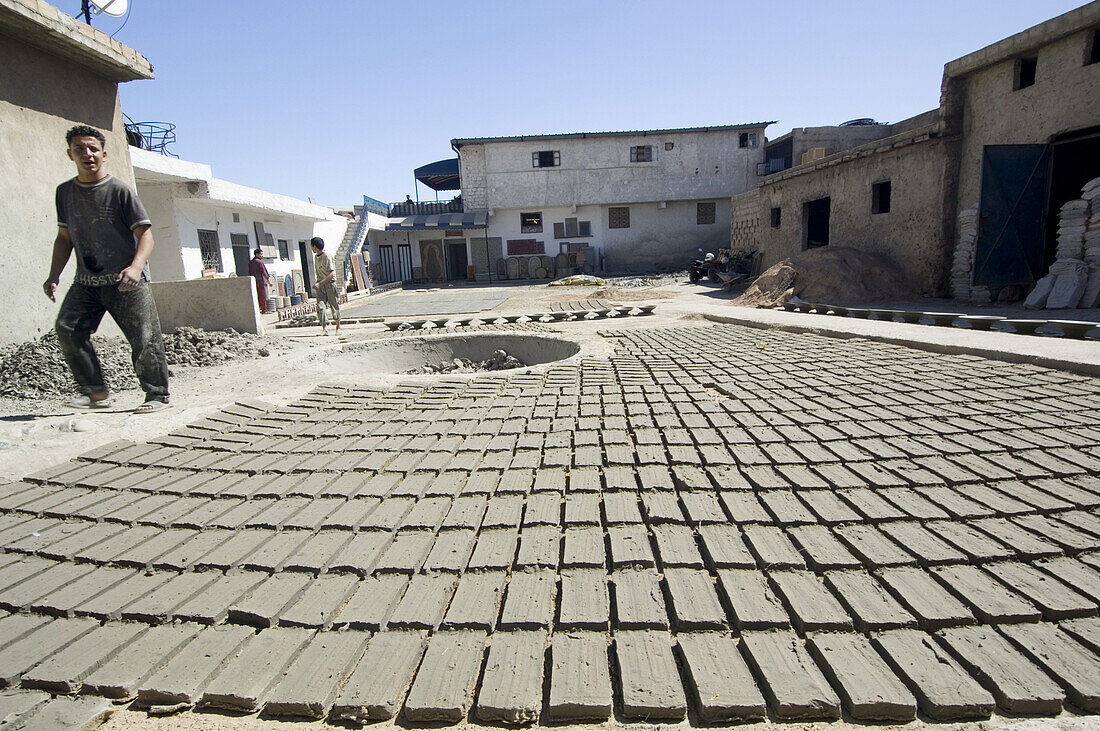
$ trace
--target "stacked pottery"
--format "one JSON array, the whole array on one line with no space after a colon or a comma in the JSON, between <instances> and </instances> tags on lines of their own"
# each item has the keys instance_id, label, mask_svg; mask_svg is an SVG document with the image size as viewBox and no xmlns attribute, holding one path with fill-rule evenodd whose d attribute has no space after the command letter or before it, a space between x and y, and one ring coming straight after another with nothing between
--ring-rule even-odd
<instances>
[{"instance_id":1,"label":"stacked pottery","mask_svg":"<svg viewBox=\"0 0 1100 731\"><path fill-rule=\"evenodd\" d=\"M966 300L970 298L973 261L978 231L979 210L977 204L962 211L957 218L958 226L958 240L956 245L950 279L952 295L955 299Z\"/></svg>"}]
</instances>

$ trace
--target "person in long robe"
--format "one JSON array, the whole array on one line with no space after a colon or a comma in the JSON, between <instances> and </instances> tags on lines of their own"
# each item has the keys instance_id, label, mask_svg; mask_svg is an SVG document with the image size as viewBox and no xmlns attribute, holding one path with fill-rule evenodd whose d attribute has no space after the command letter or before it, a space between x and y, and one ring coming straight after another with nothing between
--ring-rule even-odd
<instances>
[{"instance_id":1,"label":"person in long robe","mask_svg":"<svg viewBox=\"0 0 1100 731\"><path fill-rule=\"evenodd\" d=\"M271 277L263 261L262 249L258 248L254 251L254 258L249 261L249 274L254 278L260 312L263 313L268 310L267 288L271 279Z\"/></svg>"}]
</instances>

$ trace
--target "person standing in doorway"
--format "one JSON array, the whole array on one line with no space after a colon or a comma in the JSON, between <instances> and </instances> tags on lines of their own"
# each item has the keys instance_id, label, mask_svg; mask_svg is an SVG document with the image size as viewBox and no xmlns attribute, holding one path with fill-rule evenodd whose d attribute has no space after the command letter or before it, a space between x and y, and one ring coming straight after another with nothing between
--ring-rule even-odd
<instances>
[{"instance_id":1,"label":"person standing in doorway","mask_svg":"<svg viewBox=\"0 0 1100 731\"><path fill-rule=\"evenodd\" d=\"M56 192L58 232L54 242L50 271L42 289L53 302L61 273L75 250L77 267L74 281L61 305L55 324L59 345L82 395L68 403L70 407L87 409L106 408L112 401L91 338L106 312L110 314L131 345L133 366L146 397L135 413L152 413L169 407L168 370L159 318L149 281L147 262L154 246L150 220L134 189L106 172L104 163L107 157L103 132L81 124L66 132L67 154L76 166L77 176L59 185Z\"/></svg>"},{"instance_id":2,"label":"person standing in doorway","mask_svg":"<svg viewBox=\"0 0 1100 731\"><path fill-rule=\"evenodd\" d=\"M312 237L311 242L311 247L314 254L314 269L317 282L314 288L314 294L317 300L316 305L317 314L323 333L327 334L326 307L332 309L336 333L340 330L340 313L337 293L334 280L335 274L331 256L324 252L324 240L320 237Z\"/></svg>"},{"instance_id":3,"label":"person standing in doorway","mask_svg":"<svg viewBox=\"0 0 1100 731\"><path fill-rule=\"evenodd\" d=\"M254 250L254 257L249 263L249 274L254 278L257 295L258 306L261 313L267 312L268 306L267 291L271 277L263 261L263 255L261 247Z\"/></svg>"}]
</instances>

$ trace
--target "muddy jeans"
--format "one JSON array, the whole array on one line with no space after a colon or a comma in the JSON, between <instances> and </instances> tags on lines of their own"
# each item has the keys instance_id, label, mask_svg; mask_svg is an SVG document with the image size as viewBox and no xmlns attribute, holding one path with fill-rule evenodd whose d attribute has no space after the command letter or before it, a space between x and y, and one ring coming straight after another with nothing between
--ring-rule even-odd
<instances>
[{"instance_id":1,"label":"muddy jeans","mask_svg":"<svg viewBox=\"0 0 1100 731\"><path fill-rule=\"evenodd\" d=\"M340 315L338 296L335 286L332 282L317 286L316 291L316 310L320 325L325 327L326 323L326 305L332 308L337 325L339 325Z\"/></svg>"},{"instance_id":2,"label":"muddy jeans","mask_svg":"<svg viewBox=\"0 0 1100 731\"><path fill-rule=\"evenodd\" d=\"M89 394L107 391L100 362L90 339L99 326L105 312L110 314L131 345L133 365L147 400L168 400L168 371L159 319L150 284L143 279L133 291L119 292L117 285L91 286L73 283L62 303L55 325L60 347L82 394Z\"/></svg>"}]
</instances>

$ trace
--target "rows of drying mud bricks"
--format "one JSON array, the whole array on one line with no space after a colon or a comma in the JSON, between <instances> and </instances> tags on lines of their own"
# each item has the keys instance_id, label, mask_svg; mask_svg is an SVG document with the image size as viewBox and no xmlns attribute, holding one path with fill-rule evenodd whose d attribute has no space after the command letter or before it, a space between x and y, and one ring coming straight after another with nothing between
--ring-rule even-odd
<instances>
[{"instance_id":1,"label":"rows of drying mud bricks","mask_svg":"<svg viewBox=\"0 0 1100 731\"><path fill-rule=\"evenodd\" d=\"M102 714L104 699L130 699L157 712L195 706L363 722L400 715L408 723L469 720L512 723L621 720L831 719L981 719L994 713L1051 715L1100 711L1100 428L1100 381L1036 367L921 353L881 344L716 326L636 333L616 332L617 356L540 373L453 379L389 389L322 387L286 407L245 401L148 444L113 443L0 488L0 685L0 720L8 713Z\"/></svg>"}]
</instances>

